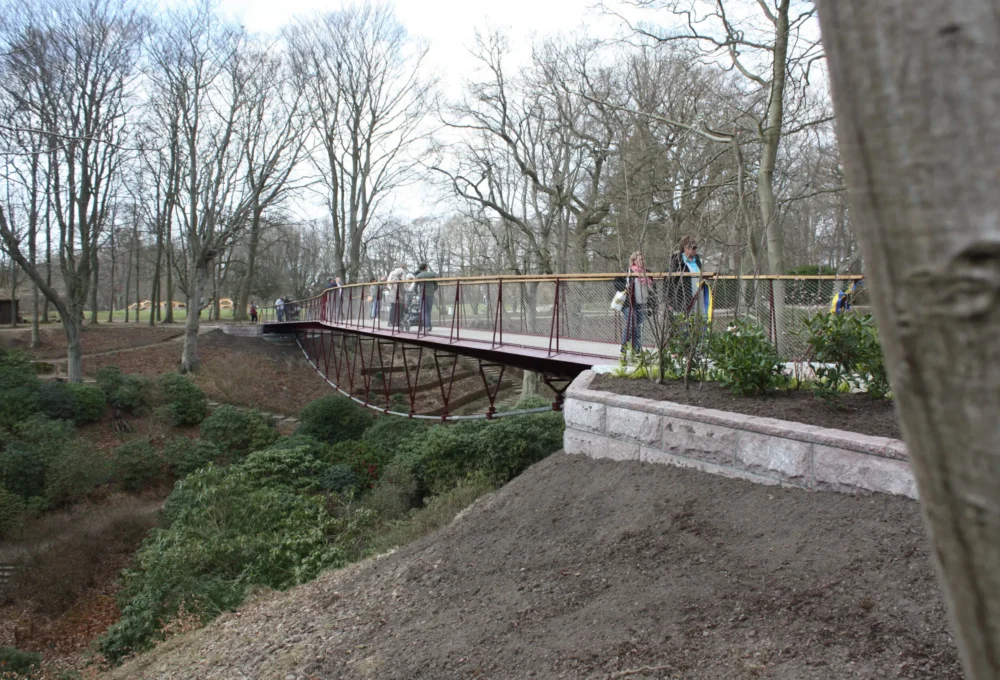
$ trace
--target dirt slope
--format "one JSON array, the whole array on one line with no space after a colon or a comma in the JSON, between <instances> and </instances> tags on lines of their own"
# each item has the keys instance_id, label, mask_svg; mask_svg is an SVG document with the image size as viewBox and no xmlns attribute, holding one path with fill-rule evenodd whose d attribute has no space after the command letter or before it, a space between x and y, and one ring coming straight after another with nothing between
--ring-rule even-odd
<instances>
[{"instance_id":1,"label":"dirt slope","mask_svg":"<svg viewBox=\"0 0 1000 680\"><path fill-rule=\"evenodd\" d=\"M117 678L401 678L614 678L641 667L657 668L626 677L707 680L770 678L802 680L845 678L919 678L949 680L961 677L929 559L916 503L884 496L858 497L759 486L672 467L601 461L556 453L492 496L481 500L445 529L387 556L329 574L289 593L267 593L204 630L178 637L115 673Z\"/></svg>"}]
</instances>

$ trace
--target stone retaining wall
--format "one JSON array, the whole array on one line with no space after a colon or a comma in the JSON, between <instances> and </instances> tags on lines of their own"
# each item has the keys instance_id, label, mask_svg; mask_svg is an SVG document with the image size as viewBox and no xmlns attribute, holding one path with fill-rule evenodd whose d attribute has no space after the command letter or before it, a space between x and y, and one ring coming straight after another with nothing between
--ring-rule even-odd
<instances>
[{"instance_id":1,"label":"stone retaining wall","mask_svg":"<svg viewBox=\"0 0 1000 680\"><path fill-rule=\"evenodd\" d=\"M259 324L248 324L229 324L221 326L224 333L230 335L244 337L258 337L262 336L262 326Z\"/></svg>"},{"instance_id":2,"label":"stone retaining wall","mask_svg":"<svg viewBox=\"0 0 1000 680\"><path fill-rule=\"evenodd\" d=\"M789 422L588 389L595 374L587 370L575 380L566 393L564 451L593 457L671 464L760 483L845 492L882 492L917 498L917 493L905 446L902 441Z\"/></svg>"}]
</instances>

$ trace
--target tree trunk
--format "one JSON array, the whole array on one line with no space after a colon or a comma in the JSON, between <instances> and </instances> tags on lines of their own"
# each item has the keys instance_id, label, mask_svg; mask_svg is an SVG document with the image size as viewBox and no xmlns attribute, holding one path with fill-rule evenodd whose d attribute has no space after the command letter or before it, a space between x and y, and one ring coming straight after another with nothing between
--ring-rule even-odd
<instances>
[{"instance_id":1,"label":"tree trunk","mask_svg":"<svg viewBox=\"0 0 1000 680\"><path fill-rule=\"evenodd\" d=\"M46 216L45 220L46 238L46 284L50 289L52 285L52 275L51 258L52 254L51 243L51 201L47 192L46 197ZM46 295L43 305L42 320L45 324L50 322L49 311L49 298Z\"/></svg>"},{"instance_id":2,"label":"tree trunk","mask_svg":"<svg viewBox=\"0 0 1000 680\"><path fill-rule=\"evenodd\" d=\"M116 305L115 275L116 253L114 238L115 232L113 221L112 219L112 227L110 235L110 266L109 299L108 323L113 323L113 316Z\"/></svg>"},{"instance_id":3,"label":"tree trunk","mask_svg":"<svg viewBox=\"0 0 1000 680\"><path fill-rule=\"evenodd\" d=\"M899 413L967 680L996 680L1000 675L1000 428L996 423L1000 408L1000 224L1000 196L995 189L1000 153L1000 3L994 0L827 0L821 4L821 26L829 63L840 147L848 181L850 202Z\"/></svg>"},{"instance_id":4,"label":"tree trunk","mask_svg":"<svg viewBox=\"0 0 1000 680\"><path fill-rule=\"evenodd\" d=\"M67 340L67 367L68 381L74 383L78 383L82 382L82 351L80 345L80 325L75 314L68 314L67 319L63 324Z\"/></svg>"},{"instance_id":5,"label":"tree trunk","mask_svg":"<svg viewBox=\"0 0 1000 680\"><path fill-rule=\"evenodd\" d=\"M134 221L134 233L133 237L135 245L135 287L136 305L135 322L138 324L140 320L141 302L141 292L140 288L141 278L140 264L141 248L141 244L139 240L138 229L138 222Z\"/></svg>"},{"instance_id":6,"label":"tree trunk","mask_svg":"<svg viewBox=\"0 0 1000 680\"><path fill-rule=\"evenodd\" d=\"M152 305L149 323L150 327L155 326L156 321L160 321L161 297L160 287L161 277L161 271L163 255L163 227L162 222L157 225L156 250L156 255L154 267L153 280L151 286L151 297Z\"/></svg>"},{"instance_id":7,"label":"tree trunk","mask_svg":"<svg viewBox=\"0 0 1000 680\"><path fill-rule=\"evenodd\" d=\"M90 293L90 303L91 309L90 320L90 324L97 325L99 322L98 300L99 296L99 251L94 247L92 259L92 283Z\"/></svg>"},{"instance_id":8,"label":"tree trunk","mask_svg":"<svg viewBox=\"0 0 1000 680\"><path fill-rule=\"evenodd\" d=\"M194 273L191 282L187 305L187 314L181 363L178 373L196 373L200 366L197 349L197 342L200 323L200 302L208 277L208 263L196 260L193 264Z\"/></svg>"},{"instance_id":9,"label":"tree trunk","mask_svg":"<svg viewBox=\"0 0 1000 680\"><path fill-rule=\"evenodd\" d=\"M523 374L522 383L521 398L531 396L535 396L539 394L539 387L540 383L539 374L533 371L524 371Z\"/></svg>"},{"instance_id":10,"label":"tree trunk","mask_svg":"<svg viewBox=\"0 0 1000 680\"><path fill-rule=\"evenodd\" d=\"M783 99L786 80L789 27L789 0L782 0L775 14L775 40L766 127L763 131L761 162L758 171L758 196L763 227L766 231L766 246L769 273L781 275L785 273L783 228L777 219L774 186L774 173L783 124ZM774 326L777 334L776 339L779 351L784 354L787 347L785 327L785 297L783 281L778 280L772 281Z\"/></svg>"},{"instance_id":11,"label":"tree trunk","mask_svg":"<svg viewBox=\"0 0 1000 680\"><path fill-rule=\"evenodd\" d=\"M163 323L174 324L173 303L174 292L175 294L173 279L173 252L171 240L172 236L171 224L168 220L167 226L166 243L166 307L164 311Z\"/></svg>"},{"instance_id":12,"label":"tree trunk","mask_svg":"<svg viewBox=\"0 0 1000 680\"><path fill-rule=\"evenodd\" d=\"M249 238L247 268L238 290L237 299L234 300L234 321L247 321L247 303L250 297L252 284L255 273L255 267L257 251L259 247L261 211L255 210L252 217Z\"/></svg>"}]
</instances>

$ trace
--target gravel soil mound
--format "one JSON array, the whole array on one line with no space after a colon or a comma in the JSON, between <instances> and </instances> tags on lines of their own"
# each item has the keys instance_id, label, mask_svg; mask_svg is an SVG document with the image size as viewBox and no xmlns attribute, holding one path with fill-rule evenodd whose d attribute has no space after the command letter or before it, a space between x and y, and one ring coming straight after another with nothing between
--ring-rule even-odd
<instances>
[{"instance_id":1,"label":"gravel soil mound","mask_svg":"<svg viewBox=\"0 0 1000 680\"><path fill-rule=\"evenodd\" d=\"M113 673L115 678L375 678L410 679L491 678L668 678L672 680L892 678L955 680L962 676L931 565L917 503L886 495L859 497L761 486L666 466L593 460L559 453L538 464L498 492L480 500L446 528L389 555L333 572L288 593L259 593L241 610L224 616L205 629L178 636Z\"/></svg>"}]
</instances>

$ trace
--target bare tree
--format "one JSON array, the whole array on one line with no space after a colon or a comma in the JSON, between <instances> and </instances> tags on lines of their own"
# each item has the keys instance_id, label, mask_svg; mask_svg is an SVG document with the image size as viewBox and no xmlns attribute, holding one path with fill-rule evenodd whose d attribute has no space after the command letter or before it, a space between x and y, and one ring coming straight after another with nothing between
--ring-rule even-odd
<instances>
[{"instance_id":1,"label":"bare tree","mask_svg":"<svg viewBox=\"0 0 1000 680\"><path fill-rule=\"evenodd\" d=\"M302 157L306 142L305 117L302 112L303 96L301 90L294 87L287 58L272 56L266 46L260 46L261 53L254 58L258 62L248 95L247 128L241 132L246 189L250 203L245 269L233 297L235 320L247 320L247 306L255 274L265 212L278 205L297 186L290 179Z\"/></svg>"},{"instance_id":2,"label":"bare tree","mask_svg":"<svg viewBox=\"0 0 1000 680\"><path fill-rule=\"evenodd\" d=\"M377 215L381 201L394 189L411 180L427 134L423 124L432 103L433 82L422 76L422 62L427 49L411 40L394 16L390 6L366 3L298 22L287 34L300 86L307 94L311 123L320 147L314 159L325 187L335 249L334 256L338 274L354 282L362 269L361 252L365 233Z\"/></svg>"},{"instance_id":3,"label":"bare tree","mask_svg":"<svg viewBox=\"0 0 1000 680\"><path fill-rule=\"evenodd\" d=\"M258 220L265 209L281 196L300 144L286 129L279 144L262 137L261 117L257 115L262 79L268 77L269 56L240 28L222 21L206 3L170 15L154 50L156 86L160 96L178 108L180 171L176 209L181 221L183 250L184 271L176 267L187 295L187 318L180 372L198 371L197 336L209 283L217 294L216 266L256 214ZM285 159L291 151L292 161Z\"/></svg>"},{"instance_id":4,"label":"bare tree","mask_svg":"<svg viewBox=\"0 0 1000 680\"><path fill-rule=\"evenodd\" d=\"M10 223L7 210L0 205L0 237L9 253L58 311L68 340L68 379L79 382L82 378L79 336L91 284L94 255L107 214L114 177L120 167L122 147L129 134L125 123L146 23L141 13L117 0L93 0L75 5L54 0L36 5L30 12L21 4L4 6L4 50L0 59L4 75L2 87L6 107L4 135L12 129L38 135L45 145L45 160L51 211L59 231L59 264L65 292L59 293L22 249L21 237ZM14 112L28 112L31 129L20 129Z\"/></svg>"}]
</instances>

